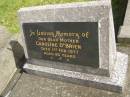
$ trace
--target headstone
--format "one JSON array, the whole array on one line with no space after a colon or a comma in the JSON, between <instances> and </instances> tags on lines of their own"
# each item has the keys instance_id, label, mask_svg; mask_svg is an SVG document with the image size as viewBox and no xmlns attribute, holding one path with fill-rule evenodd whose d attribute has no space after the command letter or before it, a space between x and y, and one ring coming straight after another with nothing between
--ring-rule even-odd
<instances>
[{"instance_id":1,"label":"headstone","mask_svg":"<svg viewBox=\"0 0 130 97\"><path fill-rule=\"evenodd\" d=\"M120 30L118 36L118 42L124 44L130 44L130 17L129 19L130 15L130 0L128 0L128 2L125 15L123 24L120 28Z\"/></svg>"},{"instance_id":2,"label":"headstone","mask_svg":"<svg viewBox=\"0 0 130 97\"><path fill-rule=\"evenodd\" d=\"M116 51L116 47L114 31L111 3L106 0L101 1L94 1L74 3L62 4L50 5L40 6L34 7L22 8L18 11L21 26L21 30L23 33L24 49L26 57L28 61L23 67L28 73L35 74L51 78L58 79L65 81L79 84L94 87L108 90L112 91L121 92L123 89L125 78L127 68L128 56L124 54L120 53Z\"/></svg>"}]
</instances>

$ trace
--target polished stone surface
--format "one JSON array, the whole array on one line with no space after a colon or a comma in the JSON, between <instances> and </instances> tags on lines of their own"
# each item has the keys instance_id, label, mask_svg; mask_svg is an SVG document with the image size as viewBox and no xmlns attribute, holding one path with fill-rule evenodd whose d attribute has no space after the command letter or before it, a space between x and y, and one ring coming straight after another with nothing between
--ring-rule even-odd
<instances>
[{"instance_id":1,"label":"polished stone surface","mask_svg":"<svg viewBox=\"0 0 130 97\"><path fill-rule=\"evenodd\" d=\"M23 32L22 27L23 23L43 22L98 22L99 28L98 26L99 32L99 61L100 59L99 66L100 70L103 70L103 74L106 69L107 75L109 75L109 65L112 65L113 67L116 57L116 50L114 34L113 17L112 19L111 5L109 0L100 0L98 1L81 2L75 3L59 4L51 5L39 6L33 7L21 8L18 12L18 14L21 26L21 32ZM27 58L29 57L27 51L25 43L24 42L24 46L25 54ZM25 37L23 37L23 42L25 39ZM95 70L90 70L93 71ZM109 45L109 49L108 47Z\"/></svg>"},{"instance_id":2,"label":"polished stone surface","mask_svg":"<svg viewBox=\"0 0 130 97\"><path fill-rule=\"evenodd\" d=\"M26 8L21 8L18 13L21 25L21 29L22 31L22 26L24 23L45 22L98 22L99 27L98 25L99 33L98 31L99 37L99 71L102 71L102 74L99 76L100 73L96 74L95 71L98 73L97 70L88 68L91 72L87 73L75 71L75 70L79 70L77 68L83 69L79 66L75 67L77 69L70 71L72 70L67 69L59 68L61 66L57 61L57 63L49 61L48 62L44 61L43 67L39 66L34 66L38 65L38 61L31 61L32 64L34 64L35 65L28 64L25 65L24 68L27 72L32 73L34 73L40 75L44 72L44 74L42 75L52 78L57 78L67 80L69 79L69 81L81 84L88 84L88 86L96 87L100 88L119 92L123 90L123 88L125 77L127 66L127 62L128 56L124 54L120 53L116 51L116 47L114 35L114 29L112 13L111 6L110 2L107 0L103 0L105 1L95 1L74 3L64 4L49 5L43 6L30 7ZM23 47L25 52L26 58L32 59L29 57L25 43ZM106 77L102 76L103 73L104 75L104 70L106 70ZM23 37L23 40L25 40L25 37ZM58 76L52 76L54 75L60 75ZM55 66L54 68L50 66Z\"/></svg>"}]
</instances>

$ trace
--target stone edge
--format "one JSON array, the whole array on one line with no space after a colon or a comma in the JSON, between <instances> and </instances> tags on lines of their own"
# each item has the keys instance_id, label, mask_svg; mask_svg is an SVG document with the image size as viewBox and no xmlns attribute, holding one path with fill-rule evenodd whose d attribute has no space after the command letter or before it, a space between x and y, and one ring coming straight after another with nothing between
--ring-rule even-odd
<instances>
[{"instance_id":1,"label":"stone edge","mask_svg":"<svg viewBox=\"0 0 130 97\"><path fill-rule=\"evenodd\" d=\"M130 28L130 23L129 22L130 22L130 18L129 17L130 17L130 13L129 13L130 12L130 0L128 0L127 9L126 9L126 14L125 14L124 22L123 25L120 27L119 34L118 34L118 41L120 43L130 44L130 34L127 33L130 33L130 29L129 28ZM128 34L128 35L127 34ZM126 36L127 35L127 36Z\"/></svg>"},{"instance_id":2,"label":"stone edge","mask_svg":"<svg viewBox=\"0 0 130 97\"><path fill-rule=\"evenodd\" d=\"M105 0L99 1L101 0L97 1L93 1L89 0L91 1L81 2L77 2L67 3L63 4L65 3L61 4L63 3L59 4L50 4L42 6L38 6L28 7L20 8L20 10L18 10L18 14L20 12L27 11L36 10L37 9L38 10L43 9L47 9L51 8L49 9L56 8L67 8L65 7L70 8L75 7L80 5L85 6L93 6L106 5L108 6L112 4L111 3L109 0Z\"/></svg>"},{"instance_id":3,"label":"stone edge","mask_svg":"<svg viewBox=\"0 0 130 97\"><path fill-rule=\"evenodd\" d=\"M105 6L110 7L111 3L110 5L110 1L103 0L105 1L91 1L86 3L84 2L73 3L61 4L56 4L56 6L54 5L49 5L43 6L33 7L21 8L18 12L20 23L21 27L21 31L23 32L22 28L22 24L24 23L27 23L28 21L28 20L25 22L25 21L21 19L21 14L25 12L33 11L34 9L38 10L42 9L47 10L45 9L49 7L51 9L62 8L71 7L69 8L74 7L83 6L81 7L88 6L96 6L94 5L99 6ZM99 40L99 52L103 52L102 53L98 55L102 56L102 58L98 59L100 60L100 71L101 69L104 74L104 70L107 77L108 75L109 77L109 71L110 73L109 69L109 65L110 63L106 61L109 60L109 55L107 58L106 56L103 57L103 55L107 55L109 54L105 52L107 51L102 50L103 46L104 46L102 42L102 45L100 42L101 40ZM27 59L28 57L27 48L25 43L24 36L25 35L22 35L23 37L22 36L23 40L24 49L26 57ZM104 58L105 57L108 59L104 61ZM107 15L110 15L110 12L108 12L109 14ZM24 13L23 16L26 16ZM108 51L109 53L109 49L107 49ZM99 19L98 23L100 21ZM105 39L101 39L103 40ZM32 20L31 21L32 23Z\"/></svg>"},{"instance_id":4,"label":"stone edge","mask_svg":"<svg viewBox=\"0 0 130 97\"><path fill-rule=\"evenodd\" d=\"M32 64L26 63L23 68L24 68L24 70L28 73L37 75L50 78L53 79L59 80L67 82L69 82L82 85L85 86L93 87L96 88L110 91L122 93L124 91L126 76L128 64L128 56L124 54L118 52L117 54L118 58L115 65L116 65L112 72L110 77L106 77L100 76L89 74L77 72L73 71L63 70L52 68L45 67L41 66L37 66Z\"/></svg>"}]
</instances>

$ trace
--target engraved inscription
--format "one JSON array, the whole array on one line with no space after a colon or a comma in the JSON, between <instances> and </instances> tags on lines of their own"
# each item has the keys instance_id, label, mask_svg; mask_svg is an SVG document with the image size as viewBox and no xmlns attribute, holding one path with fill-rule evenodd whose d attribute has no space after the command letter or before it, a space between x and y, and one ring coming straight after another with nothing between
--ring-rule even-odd
<instances>
[{"instance_id":1,"label":"engraved inscription","mask_svg":"<svg viewBox=\"0 0 130 97\"><path fill-rule=\"evenodd\" d=\"M69 63L77 65L81 65L95 67L97 68L99 65L99 59L98 40L98 23L94 22L90 23L86 22L53 22L51 23L27 23L23 24L23 28L26 44L29 57L29 58L33 58L46 60L63 62L65 63Z\"/></svg>"}]
</instances>

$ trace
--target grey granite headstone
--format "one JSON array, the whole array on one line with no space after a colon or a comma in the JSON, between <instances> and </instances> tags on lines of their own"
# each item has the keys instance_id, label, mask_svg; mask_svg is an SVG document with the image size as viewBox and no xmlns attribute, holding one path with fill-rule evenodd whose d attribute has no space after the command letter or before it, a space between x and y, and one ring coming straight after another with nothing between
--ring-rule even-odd
<instances>
[{"instance_id":1,"label":"grey granite headstone","mask_svg":"<svg viewBox=\"0 0 130 97\"><path fill-rule=\"evenodd\" d=\"M123 24L120 28L118 36L118 42L124 44L130 44L130 0L128 0L128 2L125 15Z\"/></svg>"},{"instance_id":2,"label":"grey granite headstone","mask_svg":"<svg viewBox=\"0 0 130 97\"><path fill-rule=\"evenodd\" d=\"M116 51L116 47L114 31L113 20L111 5L110 1L105 0L101 1L94 1L74 3L62 4L51 5L39 6L35 7L21 8L18 13L20 21L21 26L21 30L23 34L24 49L26 57L28 61L24 66L24 69L29 73L37 74L39 75L61 80L93 87L104 89L112 91L121 92L123 89L127 67L128 60L128 56ZM69 55L64 55L67 53L63 51L59 51L60 47L61 49L60 43L64 43L66 44L62 49L69 50L65 47L68 46L70 42L72 44L71 49L78 52L71 56ZM60 38L63 38L65 40L69 39L71 41L67 42L60 41ZM53 48L57 48L53 53ZM57 52L59 53L57 55L53 54ZM47 50L44 49L48 46ZM52 44L53 41L56 44ZM74 39L74 44L72 41ZM51 38L52 40L48 40ZM65 58L68 57L70 58Z\"/></svg>"}]
</instances>

